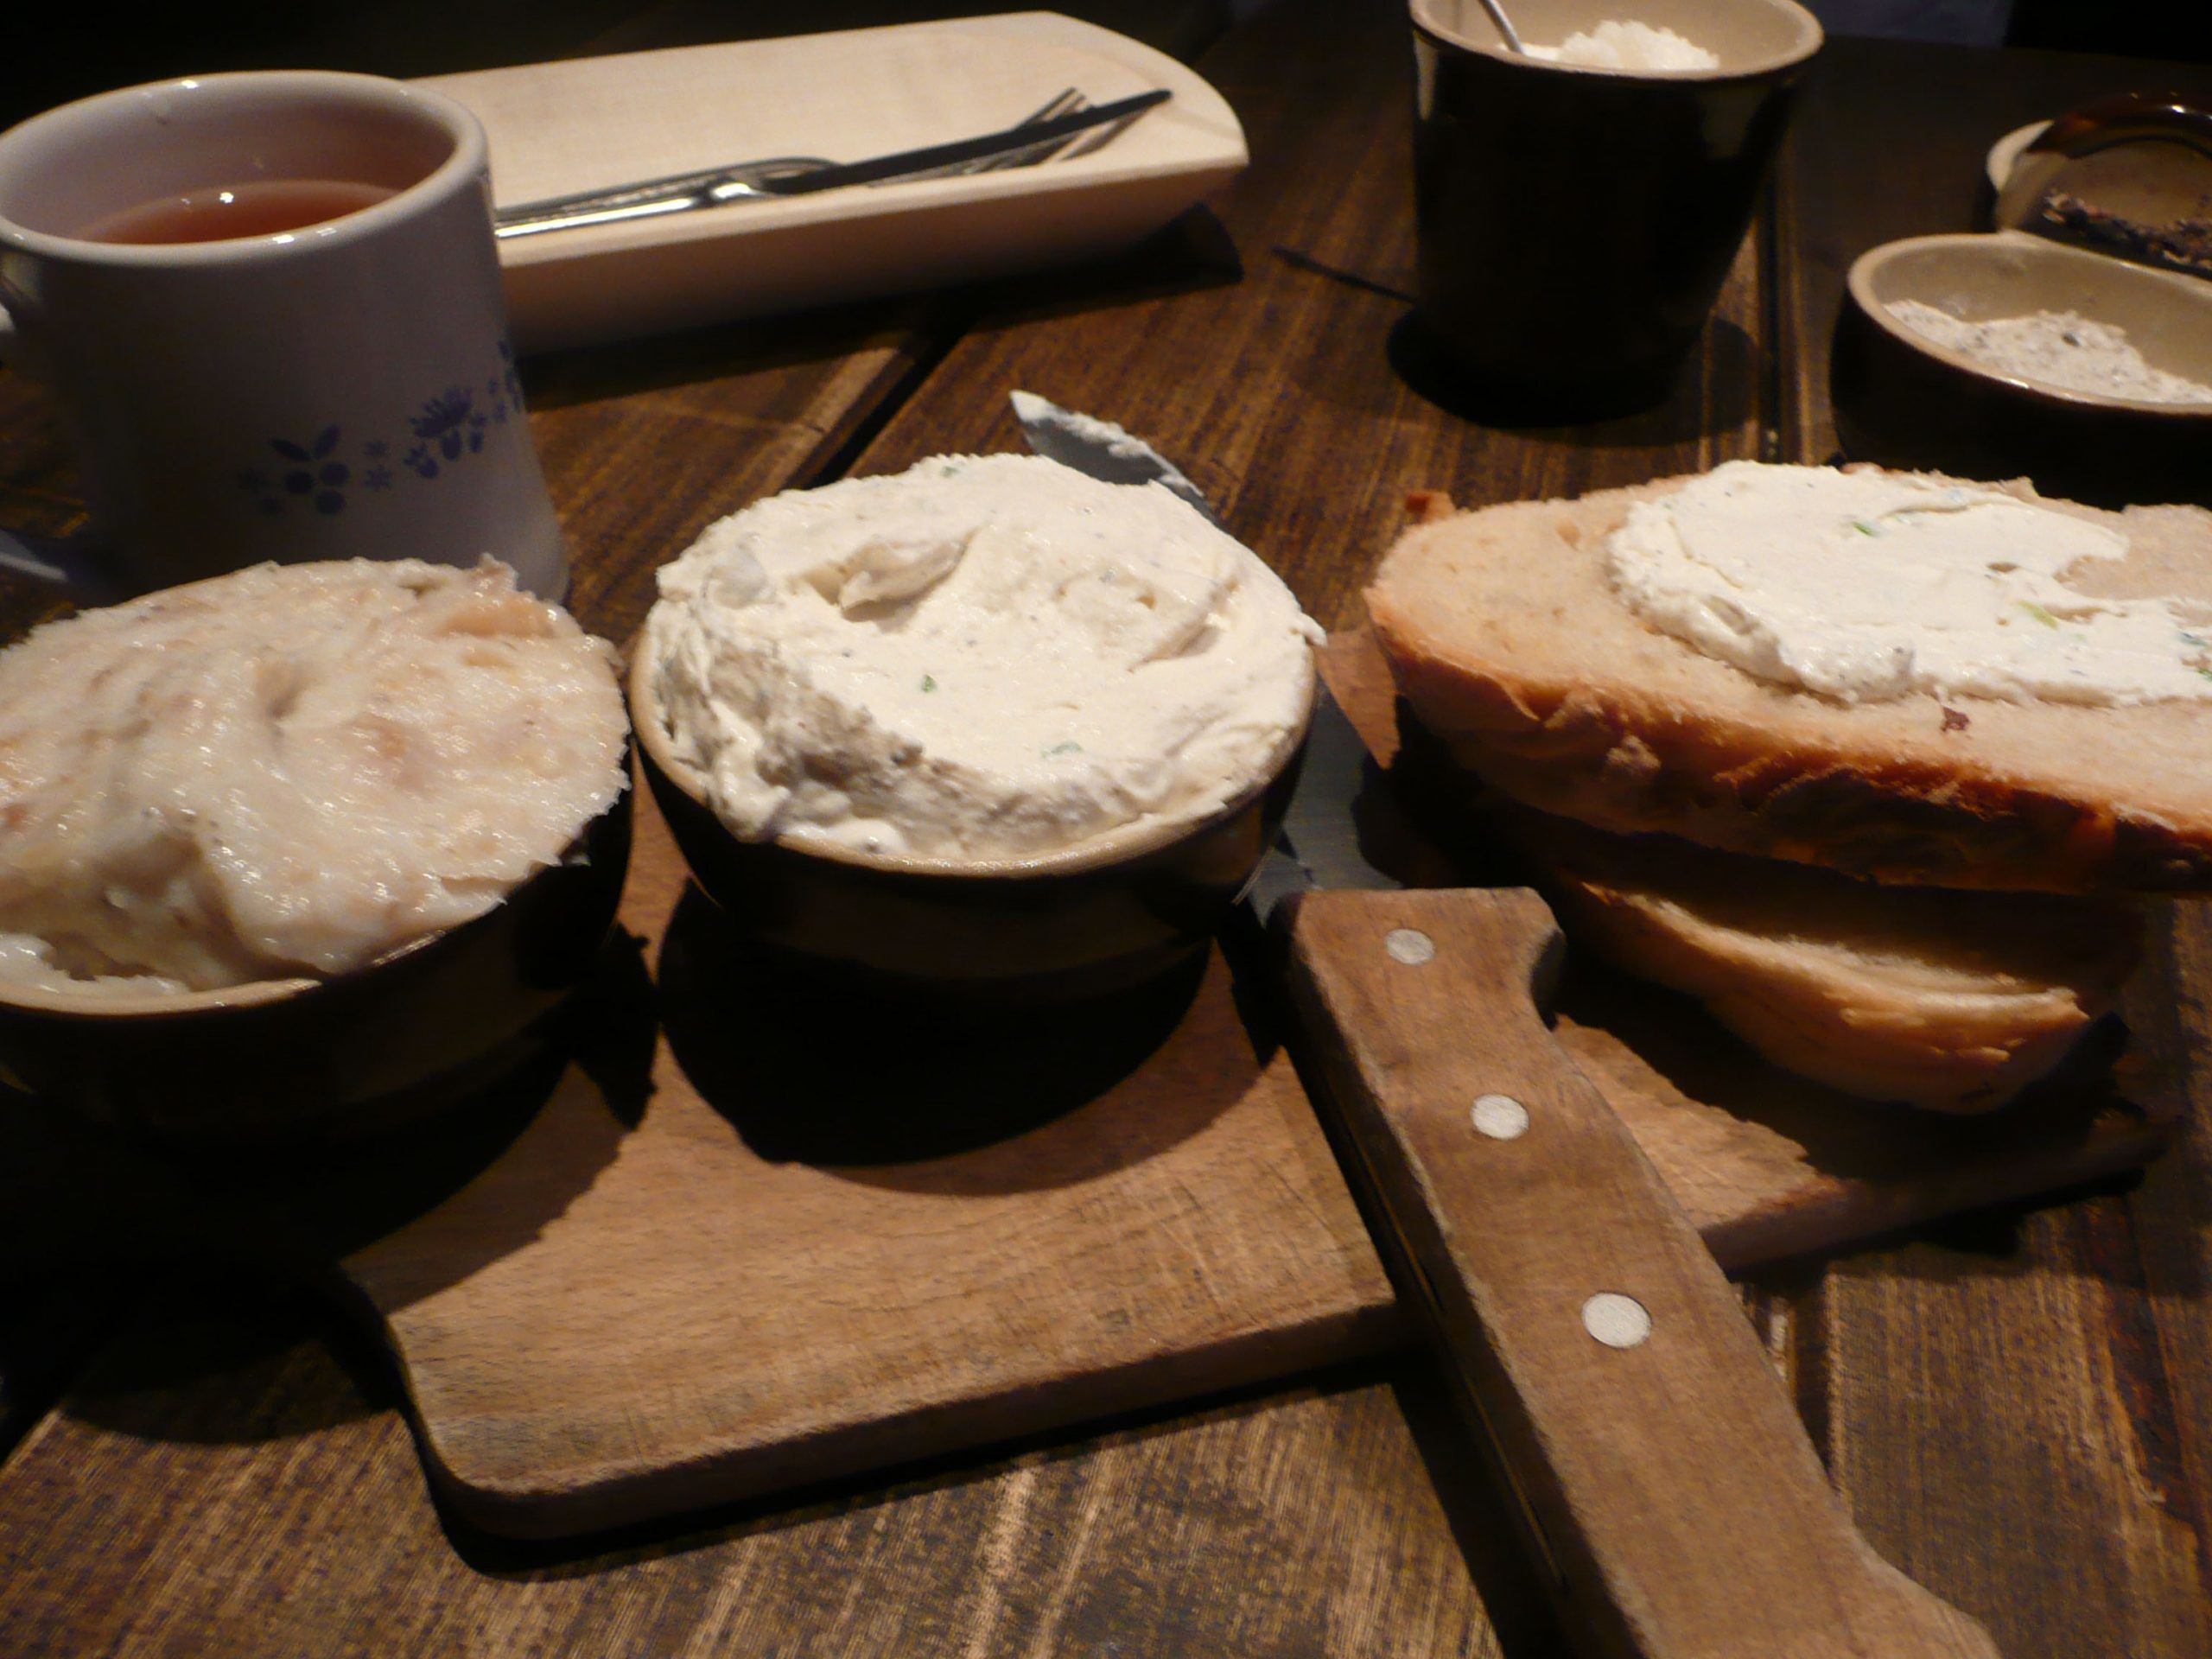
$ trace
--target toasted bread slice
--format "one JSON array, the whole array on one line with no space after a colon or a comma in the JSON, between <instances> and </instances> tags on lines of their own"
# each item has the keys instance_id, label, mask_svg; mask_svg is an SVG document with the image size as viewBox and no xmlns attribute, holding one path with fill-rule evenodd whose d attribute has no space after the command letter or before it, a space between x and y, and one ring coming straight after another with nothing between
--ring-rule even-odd
<instances>
[{"instance_id":1,"label":"toasted bread slice","mask_svg":"<svg viewBox=\"0 0 2212 1659\"><path fill-rule=\"evenodd\" d=\"M2063 891L2212 888L2212 702L2164 702L2122 706L1913 696L1851 704L1761 680L1648 625L1617 596L1606 572L1605 543L1636 502L1681 486L1680 479L1565 501L1516 504L1439 517L1436 497L1416 499L1417 523L1390 551L1368 594L1369 607L1404 697L1460 761L1522 802L1619 832L1662 830L1716 848L1827 866L1873 880ZM2054 500L2046 505L2113 525L2131 542L2129 556L2073 578L2082 590L2115 596L2163 594L2212 601L2212 514L2190 507L2136 507L2115 515ZM2024 483L1998 486L2033 500Z\"/></svg>"},{"instance_id":2,"label":"toasted bread slice","mask_svg":"<svg viewBox=\"0 0 2212 1659\"><path fill-rule=\"evenodd\" d=\"M1871 885L1815 868L1711 851L1665 836L1621 837L1522 809L1495 806L1492 817L1535 865L1574 947L1703 1001L1717 1020L1782 1067L1852 1094L1954 1112L1994 1108L2052 1069L2114 1001L2139 954L2140 918L2124 900Z\"/></svg>"}]
</instances>

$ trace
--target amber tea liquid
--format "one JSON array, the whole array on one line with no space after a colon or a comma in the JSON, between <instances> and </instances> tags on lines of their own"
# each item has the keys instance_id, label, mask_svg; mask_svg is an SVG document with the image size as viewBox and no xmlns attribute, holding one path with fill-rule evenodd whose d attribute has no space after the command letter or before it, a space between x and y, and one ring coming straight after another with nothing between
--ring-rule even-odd
<instances>
[{"instance_id":1,"label":"amber tea liquid","mask_svg":"<svg viewBox=\"0 0 2212 1659\"><path fill-rule=\"evenodd\" d=\"M253 181L214 186L149 200L99 219L76 232L80 239L115 244L173 245L250 238L308 227L346 217L396 194L390 187L344 180L289 179Z\"/></svg>"}]
</instances>

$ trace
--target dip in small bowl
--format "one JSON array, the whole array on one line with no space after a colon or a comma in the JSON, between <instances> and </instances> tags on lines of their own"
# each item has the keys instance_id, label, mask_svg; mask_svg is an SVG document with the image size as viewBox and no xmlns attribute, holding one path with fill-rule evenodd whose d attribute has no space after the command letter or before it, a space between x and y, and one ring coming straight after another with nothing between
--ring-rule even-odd
<instances>
[{"instance_id":1,"label":"dip in small bowl","mask_svg":"<svg viewBox=\"0 0 2212 1659\"><path fill-rule=\"evenodd\" d=\"M1838 433L1850 458L1968 477L2029 477L2044 493L2110 507L2147 500L2208 502L2212 493L2212 283L2129 263L2018 231L1923 236L1882 245L1853 261L1834 342L1831 378Z\"/></svg>"},{"instance_id":2,"label":"dip in small bowl","mask_svg":"<svg viewBox=\"0 0 2212 1659\"><path fill-rule=\"evenodd\" d=\"M667 569L631 669L630 694L646 777L699 882L746 931L772 948L905 984L1002 998L1058 998L1117 988L1162 969L1202 945L1256 864L1278 824L1314 696L1313 626L1260 559L1160 486L1105 485L1039 457L933 456L905 473L775 496L716 524Z\"/></svg>"},{"instance_id":3,"label":"dip in small bowl","mask_svg":"<svg viewBox=\"0 0 2212 1659\"><path fill-rule=\"evenodd\" d=\"M108 1119L180 1134L308 1134L353 1129L442 1103L518 1056L537 1020L587 974L612 920L629 851L627 731L612 652L557 608L517 592L504 566L463 571L405 560L258 567L49 624L0 655L0 1065L16 1084Z\"/></svg>"}]
</instances>

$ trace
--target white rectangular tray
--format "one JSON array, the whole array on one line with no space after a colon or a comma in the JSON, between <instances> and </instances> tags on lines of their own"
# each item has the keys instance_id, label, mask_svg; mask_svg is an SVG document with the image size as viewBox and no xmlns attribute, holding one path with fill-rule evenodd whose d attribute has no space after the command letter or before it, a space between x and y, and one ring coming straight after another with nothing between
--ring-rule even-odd
<instances>
[{"instance_id":1,"label":"white rectangular tray","mask_svg":"<svg viewBox=\"0 0 2212 1659\"><path fill-rule=\"evenodd\" d=\"M530 65L428 79L476 112L488 131L494 200L501 206L760 156L798 154L846 160L979 134L1015 124L1065 87L1077 87L1095 104L1161 86L1174 94L1101 150L1028 168L835 191L512 239L499 248L517 347L527 353L1039 268L1133 243L1235 175L1248 157L1240 123L1217 91L1173 58L1109 30L1052 13L1030 12Z\"/></svg>"}]
</instances>

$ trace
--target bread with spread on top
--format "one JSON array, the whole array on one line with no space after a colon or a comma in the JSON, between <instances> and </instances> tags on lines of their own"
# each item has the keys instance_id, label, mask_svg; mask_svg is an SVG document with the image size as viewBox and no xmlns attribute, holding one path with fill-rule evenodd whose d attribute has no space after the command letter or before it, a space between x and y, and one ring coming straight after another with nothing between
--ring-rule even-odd
<instances>
[{"instance_id":1,"label":"bread with spread on top","mask_svg":"<svg viewBox=\"0 0 2212 1659\"><path fill-rule=\"evenodd\" d=\"M2212 701L2187 696L2100 702L1921 690L1853 701L1753 672L1651 622L1617 588L1607 547L1639 503L1662 502L1696 480L1680 478L1566 500L1518 503L1460 513L1433 497L1382 563L1367 602L1401 691L1422 722L1482 779L1527 804L1618 832L1664 831L1710 847L1828 867L1868 880L2063 892L2212 887ZM1929 486L2003 494L2124 536L2126 556L2086 561L2065 576L2087 599L2160 600L2212 618L2212 515L2193 507L2133 507L2117 514L2038 498L2024 482L1988 486L1929 478ZM2062 619L2028 601L2017 617L2025 641L2048 626L2054 649L2069 643Z\"/></svg>"},{"instance_id":2,"label":"bread with spread on top","mask_svg":"<svg viewBox=\"0 0 2212 1659\"><path fill-rule=\"evenodd\" d=\"M2116 999L2139 953L2140 919L2124 901L2080 896L1873 886L1820 868L1714 852L1665 836L1620 836L1493 801L1489 817L1526 855L1574 943L1625 971L1700 998L1719 1022L1781 1067L1853 1095L1959 1113L1999 1106L2058 1065Z\"/></svg>"}]
</instances>

